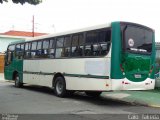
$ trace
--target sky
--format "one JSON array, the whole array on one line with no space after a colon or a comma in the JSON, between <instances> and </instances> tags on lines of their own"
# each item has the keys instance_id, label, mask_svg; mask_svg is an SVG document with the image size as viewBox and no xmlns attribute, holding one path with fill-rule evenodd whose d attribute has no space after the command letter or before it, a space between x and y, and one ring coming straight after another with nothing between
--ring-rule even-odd
<instances>
[{"instance_id":1,"label":"sky","mask_svg":"<svg viewBox=\"0 0 160 120\"><path fill-rule=\"evenodd\" d=\"M11 30L32 31L32 20L34 14L35 22L35 32L51 33L55 33L87 27L102 24L108 23L114 21L125 21L137 23L145 25L154 29L156 36L156 41L160 43L160 0L45 0L40 4L35 6L28 4L20 5L22 4L15 4L11 2L0 4L0 33L5 32Z\"/></svg>"}]
</instances>

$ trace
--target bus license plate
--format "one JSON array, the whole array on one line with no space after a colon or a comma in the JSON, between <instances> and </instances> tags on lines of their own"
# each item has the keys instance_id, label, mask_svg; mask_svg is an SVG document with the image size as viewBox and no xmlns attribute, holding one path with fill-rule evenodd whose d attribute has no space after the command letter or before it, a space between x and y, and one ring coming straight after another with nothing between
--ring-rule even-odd
<instances>
[{"instance_id":1,"label":"bus license plate","mask_svg":"<svg viewBox=\"0 0 160 120\"><path fill-rule=\"evenodd\" d=\"M141 74L135 74L135 76L134 74L135 78L141 78Z\"/></svg>"}]
</instances>

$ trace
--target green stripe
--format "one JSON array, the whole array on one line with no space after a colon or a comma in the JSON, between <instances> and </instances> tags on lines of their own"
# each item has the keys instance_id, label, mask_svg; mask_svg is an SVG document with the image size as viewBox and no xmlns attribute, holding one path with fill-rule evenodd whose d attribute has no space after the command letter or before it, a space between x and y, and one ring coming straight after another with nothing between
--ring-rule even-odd
<instances>
[{"instance_id":1,"label":"green stripe","mask_svg":"<svg viewBox=\"0 0 160 120\"><path fill-rule=\"evenodd\" d=\"M109 76L101 76L93 75L87 74L89 75L75 74L69 74L63 73L64 76L73 77L87 78L91 78L104 79L109 79ZM30 74L43 75L54 75L57 73L52 73L38 72L33 72L25 71L22 73L26 74Z\"/></svg>"},{"instance_id":2,"label":"green stripe","mask_svg":"<svg viewBox=\"0 0 160 120\"><path fill-rule=\"evenodd\" d=\"M25 71L22 73L27 74L31 74L44 75L54 75L56 73L51 73L39 72L33 72Z\"/></svg>"},{"instance_id":3,"label":"green stripe","mask_svg":"<svg viewBox=\"0 0 160 120\"><path fill-rule=\"evenodd\" d=\"M92 75L88 74L88 75L74 74L64 74L64 76L75 77L89 78L93 78L102 79L109 79L109 76L102 76Z\"/></svg>"}]
</instances>

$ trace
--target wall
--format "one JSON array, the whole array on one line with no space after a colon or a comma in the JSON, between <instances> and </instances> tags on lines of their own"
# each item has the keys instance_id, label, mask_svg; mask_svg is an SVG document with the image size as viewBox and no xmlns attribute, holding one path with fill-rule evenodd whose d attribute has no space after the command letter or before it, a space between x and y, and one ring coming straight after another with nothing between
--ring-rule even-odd
<instances>
[{"instance_id":1,"label":"wall","mask_svg":"<svg viewBox=\"0 0 160 120\"><path fill-rule=\"evenodd\" d=\"M0 35L0 53L4 53L7 49L7 46L12 42L20 41L24 41L26 39L22 38L18 38L6 37L1 37Z\"/></svg>"},{"instance_id":2,"label":"wall","mask_svg":"<svg viewBox=\"0 0 160 120\"><path fill-rule=\"evenodd\" d=\"M3 73L4 71L4 54L0 54L0 73Z\"/></svg>"}]
</instances>

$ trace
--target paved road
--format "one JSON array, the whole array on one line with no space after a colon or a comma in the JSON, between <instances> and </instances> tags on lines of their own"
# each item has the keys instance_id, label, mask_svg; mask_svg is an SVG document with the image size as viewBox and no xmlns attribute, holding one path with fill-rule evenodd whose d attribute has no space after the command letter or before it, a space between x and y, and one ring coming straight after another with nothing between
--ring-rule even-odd
<instances>
[{"instance_id":1,"label":"paved road","mask_svg":"<svg viewBox=\"0 0 160 120\"><path fill-rule=\"evenodd\" d=\"M77 93L72 96L73 97L67 98L60 98L56 97L51 89L45 87L31 86L26 86L23 88L15 88L13 83L9 82L0 81L0 113L5 114L5 113L16 114L59 114L60 116L57 115L57 117L62 117L61 119L65 118L67 114L71 114L72 119L75 119L75 115L78 116L79 120L83 115L84 118L88 118L88 114L90 114L90 118L91 120L96 118L97 114L111 114L109 115L113 120L113 117L117 117L114 115L117 114L125 114L125 116L122 116L127 118L128 114L154 114L159 113L160 115L160 109L141 106L134 106L127 104L109 100L101 97L97 99L90 97L87 96L82 93ZM105 119L104 115L100 115L102 118L102 120ZM44 116L38 115L41 117L39 118L48 119L46 118L42 118L46 116ZM61 114L65 114L64 116L60 115ZM28 120L28 116L26 116L27 118L26 119ZM118 119L120 117L118 116L117 116ZM87 116L84 115L87 114ZM34 115L31 116L34 117Z\"/></svg>"}]
</instances>

